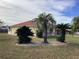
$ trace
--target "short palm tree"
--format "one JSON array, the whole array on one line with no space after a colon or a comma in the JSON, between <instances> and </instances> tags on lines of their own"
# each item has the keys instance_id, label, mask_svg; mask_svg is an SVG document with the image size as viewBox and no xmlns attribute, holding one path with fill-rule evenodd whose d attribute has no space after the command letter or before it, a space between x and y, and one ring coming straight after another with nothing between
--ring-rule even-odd
<instances>
[{"instance_id":1,"label":"short palm tree","mask_svg":"<svg viewBox=\"0 0 79 59\"><path fill-rule=\"evenodd\" d=\"M69 24L58 24L57 27L60 31L59 30L60 34L59 33L60 37L59 36L57 40L61 42L65 42L65 41L66 29L70 28L69 27Z\"/></svg>"},{"instance_id":2,"label":"short palm tree","mask_svg":"<svg viewBox=\"0 0 79 59\"><path fill-rule=\"evenodd\" d=\"M38 30L43 32L44 42L44 43L48 43L47 38L48 35L47 34L49 27L50 29L50 24L53 26L54 23L56 23L54 19L51 14L50 14L43 13L39 15L37 19L36 17L35 20ZM52 27L52 29L53 29L53 28Z\"/></svg>"}]
</instances>

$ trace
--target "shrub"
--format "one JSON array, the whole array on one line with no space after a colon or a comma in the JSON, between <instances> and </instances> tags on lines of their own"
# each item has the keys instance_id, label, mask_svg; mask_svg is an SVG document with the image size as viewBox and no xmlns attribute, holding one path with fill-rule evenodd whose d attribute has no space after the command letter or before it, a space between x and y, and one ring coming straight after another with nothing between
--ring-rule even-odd
<instances>
[{"instance_id":1,"label":"shrub","mask_svg":"<svg viewBox=\"0 0 79 59\"><path fill-rule=\"evenodd\" d=\"M61 38L64 38L60 35L57 36L57 41L64 42L64 39Z\"/></svg>"},{"instance_id":2,"label":"shrub","mask_svg":"<svg viewBox=\"0 0 79 59\"><path fill-rule=\"evenodd\" d=\"M59 30L57 31L58 33L57 32L58 36L57 40L61 42L65 42L66 29L70 28L69 27L69 24L58 24L57 27Z\"/></svg>"},{"instance_id":3,"label":"shrub","mask_svg":"<svg viewBox=\"0 0 79 59\"><path fill-rule=\"evenodd\" d=\"M19 43L30 43L32 39L28 36L33 36L33 32L32 34L31 29L29 29L29 27L24 26L18 29L17 30L16 32L19 39L19 41L18 39Z\"/></svg>"},{"instance_id":4,"label":"shrub","mask_svg":"<svg viewBox=\"0 0 79 59\"><path fill-rule=\"evenodd\" d=\"M39 38L43 38L43 32L39 30L36 31L36 36Z\"/></svg>"}]
</instances>

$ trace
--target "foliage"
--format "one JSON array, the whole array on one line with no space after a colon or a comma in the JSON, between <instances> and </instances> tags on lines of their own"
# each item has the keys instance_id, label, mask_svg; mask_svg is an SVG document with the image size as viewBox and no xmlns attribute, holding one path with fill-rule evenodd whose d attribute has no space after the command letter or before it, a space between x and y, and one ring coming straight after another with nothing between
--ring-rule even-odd
<instances>
[{"instance_id":1,"label":"foliage","mask_svg":"<svg viewBox=\"0 0 79 59\"><path fill-rule=\"evenodd\" d=\"M47 33L50 29L48 28L51 28L51 25L53 30L53 25L55 22L55 21L52 16L51 14L50 14L43 13L39 15L37 19L36 17L35 20L39 33L40 32L43 32L44 36L44 43L47 43ZM40 31L40 30L41 30L42 31Z\"/></svg>"},{"instance_id":2,"label":"foliage","mask_svg":"<svg viewBox=\"0 0 79 59\"><path fill-rule=\"evenodd\" d=\"M72 27L72 31L73 33L77 31L78 28L79 30L79 16L75 17L73 19Z\"/></svg>"},{"instance_id":3,"label":"foliage","mask_svg":"<svg viewBox=\"0 0 79 59\"><path fill-rule=\"evenodd\" d=\"M40 30L41 31L37 30L36 32L36 36L39 38L43 38L43 32Z\"/></svg>"},{"instance_id":4,"label":"foliage","mask_svg":"<svg viewBox=\"0 0 79 59\"><path fill-rule=\"evenodd\" d=\"M59 31L58 37L57 40L61 42L65 42L66 29L70 28L69 27L69 24L58 24L57 27Z\"/></svg>"},{"instance_id":5,"label":"foliage","mask_svg":"<svg viewBox=\"0 0 79 59\"><path fill-rule=\"evenodd\" d=\"M22 27L16 30L18 31L16 32L19 39L19 43L30 43L31 42L31 38L28 36L33 36L33 32L32 34L31 29L29 29L29 27L24 26Z\"/></svg>"},{"instance_id":6,"label":"foliage","mask_svg":"<svg viewBox=\"0 0 79 59\"><path fill-rule=\"evenodd\" d=\"M3 26L4 22L0 19L0 27Z\"/></svg>"}]
</instances>

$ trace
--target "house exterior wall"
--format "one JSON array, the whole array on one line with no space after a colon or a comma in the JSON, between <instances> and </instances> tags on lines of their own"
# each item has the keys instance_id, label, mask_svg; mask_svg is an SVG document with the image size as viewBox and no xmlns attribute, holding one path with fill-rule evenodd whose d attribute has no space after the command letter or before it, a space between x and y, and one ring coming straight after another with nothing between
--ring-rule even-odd
<instances>
[{"instance_id":1,"label":"house exterior wall","mask_svg":"<svg viewBox=\"0 0 79 59\"><path fill-rule=\"evenodd\" d=\"M21 27L11 27L9 31L8 32L9 35L15 35L16 37L16 30ZM35 32L36 28L32 27L30 27L31 30L34 34L35 37L36 35L35 36L36 30Z\"/></svg>"},{"instance_id":2,"label":"house exterior wall","mask_svg":"<svg viewBox=\"0 0 79 59\"><path fill-rule=\"evenodd\" d=\"M7 26L1 26L0 29L0 33L8 33L8 31L9 27Z\"/></svg>"},{"instance_id":3,"label":"house exterior wall","mask_svg":"<svg viewBox=\"0 0 79 59\"><path fill-rule=\"evenodd\" d=\"M9 35L13 35L16 36L16 30L21 27L11 27L8 32ZM49 33L48 32L48 36L53 36L57 33L56 32L55 28L53 28L53 32ZM36 32L37 28L33 27L29 27L34 34L34 36L36 36Z\"/></svg>"},{"instance_id":4,"label":"house exterior wall","mask_svg":"<svg viewBox=\"0 0 79 59\"><path fill-rule=\"evenodd\" d=\"M77 29L78 30L74 33L78 35L79 35L79 29Z\"/></svg>"},{"instance_id":5,"label":"house exterior wall","mask_svg":"<svg viewBox=\"0 0 79 59\"><path fill-rule=\"evenodd\" d=\"M16 35L16 30L19 28L17 27L11 27L8 32L9 35Z\"/></svg>"}]
</instances>

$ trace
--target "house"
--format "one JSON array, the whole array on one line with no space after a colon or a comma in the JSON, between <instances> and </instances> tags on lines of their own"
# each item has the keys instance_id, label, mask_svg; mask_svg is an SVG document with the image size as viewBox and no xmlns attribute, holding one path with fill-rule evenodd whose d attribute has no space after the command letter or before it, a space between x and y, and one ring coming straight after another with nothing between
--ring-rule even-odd
<instances>
[{"instance_id":1,"label":"house","mask_svg":"<svg viewBox=\"0 0 79 59\"><path fill-rule=\"evenodd\" d=\"M31 30L34 34L36 37L36 31L37 29L35 21L31 20L29 21L28 21L20 23L10 26L10 30L9 30L8 34L12 35L16 35L16 30L21 27L24 26L30 27ZM55 32L55 27L56 23L55 22L52 34L53 36ZM49 32L48 35L50 35Z\"/></svg>"},{"instance_id":2,"label":"house","mask_svg":"<svg viewBox=\"0 0 79 59\"><path fill-rule=\"evenodd\" d=\"M7 26L1 26L0 29L0 33L8 33L9 27Z\"/></svg>"},{"instance_id":3,"label":"house","mask_svg":"<svg viewBox=\"0 0 79 59\"><path fill-rule=\"evenodd\" d=\"M20 23L10 26L10 30L9 30L8 34L12 35L16 35L16 30L21 27L24 26L30 27L30 28L34 34L36 29L35 26L35 24L33 20L30 21L28 21Z\"/></svg>"},{"instance_id":4,"label":"house","mask_svg":"<svg viewBox=\"0 0 79 59\"><path fill-rule=\"evenodd\" d=\"M78 30L74 33L78 35L79 35L79 29L77 29Z\"/></svg>"},{"instance_id":5,"label":"house","mask_svg":"<svg viewBox=\"0 0 79 59\"><path fill-rule=\"evenodd\" d=\"M2 22L0 18L0 33L8 33L9 27L10 26L4 25L3 20Z\"/></svg>"}]
</instances>

